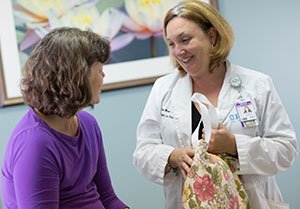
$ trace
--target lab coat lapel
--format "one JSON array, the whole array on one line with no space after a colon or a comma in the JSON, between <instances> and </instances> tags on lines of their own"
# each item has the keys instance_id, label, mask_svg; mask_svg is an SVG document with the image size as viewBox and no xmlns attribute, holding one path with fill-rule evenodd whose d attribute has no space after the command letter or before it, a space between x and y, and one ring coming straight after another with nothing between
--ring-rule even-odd
<instances>
[{"instance_id":1,"label":"lab coat lapel","mask_svg":"<svg viewBox=\"0 0 300 209\"><path fill-rule=\"evenodd\" d=\"M231 85L231 79L235 76L237 75L230 61L227 61L226 64L227 69L221 91L219 95L218 102L218 111L219 123L223 123L234 107L236 102L240 96L240 90L242 87L238 89L234 89Z\"/></svg>"},{"instance_id":2,"label":"lab coat lapel","mask_svg":"<svg viewBox=\"0 0 300 209\"><path fill-rule=\"evenodd\" d=\"M172 99L174 106L174 114L175 114L177 118L176 123L176 131L180 142L182 146L190 146L191 144L191 105L192 87L192 83L190 78L187 74L183 77L179 77L178 81L174 87L172 95Z\"/></svg>"}]
</instances>

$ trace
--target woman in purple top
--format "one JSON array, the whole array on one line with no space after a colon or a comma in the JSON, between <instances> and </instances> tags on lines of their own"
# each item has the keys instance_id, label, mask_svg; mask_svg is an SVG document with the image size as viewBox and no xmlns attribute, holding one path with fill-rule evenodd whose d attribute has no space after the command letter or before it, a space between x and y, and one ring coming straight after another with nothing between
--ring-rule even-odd
<instances>
[{"instance_id":1,"label":"woman in purple top","mask_svg":"<svg viewBox=\"0 0 300 209\"><path fill-rule=\"evenodd\" d=\"M120 209L129 208L114 194L106 162L101 132L96 120L88 113L81 109L98 104L105 74L102 69L104 63L109 59L110 52L109 41L90 31L85 31L75 28L62 27L53 30L42 39L31 54L25 65L25 74L20 85L25 104L30 106L29 110L14 129L9 140L2 169L2 197L4 209Z\"/></svg>"}]
</instances>

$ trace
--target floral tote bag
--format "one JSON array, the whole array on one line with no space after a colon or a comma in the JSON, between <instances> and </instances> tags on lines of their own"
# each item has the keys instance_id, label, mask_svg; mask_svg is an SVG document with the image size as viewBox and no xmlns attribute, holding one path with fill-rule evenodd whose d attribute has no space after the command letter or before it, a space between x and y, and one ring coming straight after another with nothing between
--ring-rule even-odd
<instances>
[{"instance_id":1,"label":"floral tote bag","mask_svg":"<svg viewBox=\"0 0 300 209\"><path fill-rule=\"evenodd\" d=\"M184 209L250 209L248 198L244 188L237 173L236 165L237 159L232 156L226 154L218 155L212 154L207 152L208 144L211 134L211 127L215 128L218 124L217 117L214 107L210 103L202 94L195 93L192 98L193 101L198 103L200 108L203 123L205 131L205 139L198 140L198 137L193 136L192 139L195 149L195 154L194 161L184 183L182 201ZM193 132L198 134L198 131Z\"/></svg>"}]
</instances>

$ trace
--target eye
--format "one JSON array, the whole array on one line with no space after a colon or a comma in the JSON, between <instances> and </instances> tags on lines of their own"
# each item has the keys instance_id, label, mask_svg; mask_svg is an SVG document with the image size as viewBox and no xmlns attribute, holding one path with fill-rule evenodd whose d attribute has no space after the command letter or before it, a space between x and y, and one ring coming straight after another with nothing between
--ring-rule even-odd
<instances>
[{"instance_id":1,"label":"eye","mask_svg":"<svg viewBox=\"0 0 300 209\"><path fill-rule=\"evenodd\" d=\"M103 70L103 64L101 62L98 66L98 70L101 74Z\"/></svg>"},{"instance_id":2,"label":"eye","mask_svg":"<svg viewBox=\"0 0 300 209\"><path fill-rule=\"evenodd\" d=\"M169 41L168 46L172 48L173 46L174 48L174 43L172 42L170 42Z\"/></svg>"},{"instance_id":3,"label":"eye","mask_svg":"<svg viewBox=\"0 0 300 209\"><path fill-rule=\"evenodd\" d=\"M100 70L99 68L99 72L101 76L104 76L105 74L102 67L101 68Z\"/></svg>"},{"instance_id":4,"label":"eye","mask_svg":"<svg viewBox=\"0 0 300 209\"><path fill-rule=\"evenodd\" d=\"M188 44L191 39L192 38L186 37L185 37L181 39L181 42L184 44Z\"/></svg>"}]
</instances>

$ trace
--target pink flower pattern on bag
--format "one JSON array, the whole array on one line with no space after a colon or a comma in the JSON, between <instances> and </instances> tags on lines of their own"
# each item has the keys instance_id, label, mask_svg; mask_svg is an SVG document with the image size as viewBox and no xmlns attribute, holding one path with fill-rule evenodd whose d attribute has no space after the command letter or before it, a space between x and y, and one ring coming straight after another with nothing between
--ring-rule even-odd
<instances>
[{"instance_id":1,"label":"pink flower pattern on bag","mask_svg":"<svg viewBox=\"0 0 300 209\"><path fill-rule=\"evenodd\" d=\"M202 176L204 177L198 176L197 175L196 180L194 184L193 183L195 193L199 199L201 201L205 201L213 199L214 195L216 194L216 190L212 181L208 174L206 174Z\"/></svg>"},{"instance_id":2,"label":"pink flower pattern on bag","mask_svg":"<svg viewBox=\"0 0 300 209\"><path fill-rule=\"evenodd\" d=\"M239 177L237 173L236 164L237 159L232 156L224 154L220 155L215 155L207 152L207 142L201 140L195 154L194 161L189 172L188 173L184 183L182 199L184 209L250 209L248 197Z\"/></svg>"}]
</instances>

